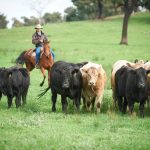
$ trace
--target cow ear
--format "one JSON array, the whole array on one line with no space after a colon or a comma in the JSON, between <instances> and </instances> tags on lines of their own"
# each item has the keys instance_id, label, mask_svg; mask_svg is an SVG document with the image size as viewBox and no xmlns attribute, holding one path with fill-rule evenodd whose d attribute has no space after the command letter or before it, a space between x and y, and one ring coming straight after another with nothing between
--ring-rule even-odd
<instances>
[{"instance_id":1,"label":"cow ear","mask_svg":"<svg viewBox=\"0 0 150 150\"><path fill-rule=\"evenodd\" d=\"M87 70L83 68L80 69L80 70L82 74L86 74L87 72Z\"/></svg>"},{"instance_id":2,"label":"cow ear","mask_svg":"<svg viewBox=\"0 0 150 150\"><path fill-rule=\"evenodd\" d=\"M10 78L12 76L12 72L11 71L7 71L7 77Z\"/></svg>"},{"instance_id":3,"label":"cow ear","mask_svg":"<svg viewBox=\"0 0 150 150\"><path fill-rule=\"evenodd\" d=\"M133 68L134 67L134 63L127 63L127 66Z\"/></svg>"},{"instance_id":4,"label":"cow ear","mask_svg":"<svg viewBox=\"0 0 150 150\"><path fill-rule=\"evenodd\" d=\"M78 73L79 71L78 67L77 69L76 67L72 72L72 74Z\"/></svg>"},{"instance_id":5,"label":"cow ear","mask_svg":"<svg viewBox=\"0 0 150 150\"><path fill-rule=\"evenodd\" d=\"M138 59L136 59L135 58L134 63L137 63L138 61Z\"/></svg>"},{"instance_id":6,"label":"cow ear","mask_svg":"<svg viewBox=\"0 0 150 150\"><path fill-rule=\"evenodd\" d=\"M146 72L147 76L150 72L150 70L147 70Z\"/></svg>"}]
</instances>

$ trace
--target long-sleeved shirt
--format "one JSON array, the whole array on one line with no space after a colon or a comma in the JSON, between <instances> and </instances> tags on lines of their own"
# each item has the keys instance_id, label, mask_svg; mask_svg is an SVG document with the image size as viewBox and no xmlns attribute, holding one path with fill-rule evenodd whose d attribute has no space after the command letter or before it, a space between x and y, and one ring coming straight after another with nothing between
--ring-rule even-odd
<instances>
[{"instance_id":1,"label":"long-sleeved shirt","mask_svg":"<svg viewBox=\"0 0 150 150\"><path fill-rule=\"evenodd\" d=\"M35 32L32 36L32 43L35 44L36 47L42 46L45 41L48 41L48 39L46 35L41 31L42 32Z\"/></svg>"}]
</instances>

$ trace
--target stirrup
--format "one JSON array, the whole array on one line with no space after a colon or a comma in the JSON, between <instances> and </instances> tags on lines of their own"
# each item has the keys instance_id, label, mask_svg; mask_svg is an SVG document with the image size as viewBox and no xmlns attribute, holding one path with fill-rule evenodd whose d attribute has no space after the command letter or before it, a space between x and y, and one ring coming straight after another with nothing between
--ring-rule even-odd
<instances>
[{"instance_id":1,"label":"stirrup","mask_svg":"<svg viewBox=\"0 0 150 150\"><path fill-rule=\"evenodd\" d=\"M36 64L35 65L36 70L37 69L41 68L40 67L38 63Z\"/></svg>"}]
</instances>

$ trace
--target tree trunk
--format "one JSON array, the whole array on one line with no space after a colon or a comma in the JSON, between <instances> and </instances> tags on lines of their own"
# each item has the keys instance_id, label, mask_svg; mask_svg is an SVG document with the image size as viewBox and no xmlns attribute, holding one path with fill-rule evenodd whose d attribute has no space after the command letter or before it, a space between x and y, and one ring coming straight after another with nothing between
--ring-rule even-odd
<instances>
[{"instance_id":1,"label":"tree trunk","mask_svg":"<svg viewBox=\"0 0 150 150\"><path fill-rule=\"evenodd\" d=\"M128 25L129 19L131 15L132 11L133 12L135 5L136 7L137 0L126 0L124 6L125 13L124 16L122 30L122 36L120 44L124 44L127 45L128 43Z\"/></svg>"},{"instance_id":2,"label":"tree trunk","mask_svg":"<svg viewBox=\"0 0 150 150\"><path fill-rule=\"evenodd\" d=\"M103 0L98 0L98 19L103 19Z\"/></svg>"},{"instance_id":3,"label":"tree trunk","mask_svg":"<svg viewBox=\"0 0 150 150\"><path fill-rule=\"evenodd\" d=\"M126 44L127 46L128 42L128 35L127 37L128 33L128 24L129 18L131 14L132 13L126 12L125 13L123 21L122 34L122 38L120 44Z\"/></svg>"}]
</instances>

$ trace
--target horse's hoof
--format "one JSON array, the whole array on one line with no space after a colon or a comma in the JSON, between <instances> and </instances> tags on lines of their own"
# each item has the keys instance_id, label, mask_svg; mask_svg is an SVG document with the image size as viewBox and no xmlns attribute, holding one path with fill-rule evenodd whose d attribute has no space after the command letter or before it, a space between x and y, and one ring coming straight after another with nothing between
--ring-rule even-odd
<instances>
[{"instance_id":1,"label":"horse's hoof","mask_svg":"<svg viewBox=\"0 0 150 150\"><path fill-rule=\"evenodd\" d=\"M42 88L43 84L43 83L41 83L40 85Z\"/></svg>"}]
</instances>

